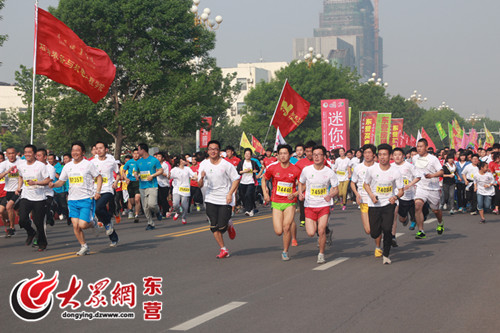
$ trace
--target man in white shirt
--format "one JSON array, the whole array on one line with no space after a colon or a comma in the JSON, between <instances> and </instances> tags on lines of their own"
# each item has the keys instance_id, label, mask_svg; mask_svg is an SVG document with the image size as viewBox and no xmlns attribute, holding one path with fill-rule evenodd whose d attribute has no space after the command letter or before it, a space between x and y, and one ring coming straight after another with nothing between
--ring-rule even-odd
<instances>
[{"instance_id":1,"label":"man in white shirt","mask_svg":"<svg viewBox=\"0 0 500 333\"><path fill-rule=\"evenodd\" d=\"M338 149L340 157L336 159L334 164L333 169L336 173L338 179L339 185L339 195L342 199L342 206L343 204L342 210L346 210L347 194L347 190L351 173L350 163L350 159L345 155L345 149L342 147Z\"/></svg>"},{"instance_id":2,"label":"man in white shirt","mask_svg":"<svg viewBox=\"0 0 500 333\"><path fill-rule=\"evenodd\" d=\"M18 176L19 178L18 165L19 163L23 163L25 162L17 158L17 150L13 147L8 147L6 151L7 159L0 164L0 178L5 178L5 185L4 189L6 192L6 196L0 201L0 205L7 211L9 226L7 238L15 234L15 227L14 227L16 216L16 212L14 208L14 203L18 200L19 196L15 192L18 186Z\"/></svg>"},{"instance_id":3,"label":"man in white shirt","mask_svg":"<svg viewBox=\"0 0 500 333\"><path fill-rule=\"evenodd\" d=\"M53 204L54 193L53 189L52 189L47 186L45 187L46 195L46 224L53 226L54 224L54 212L52 208ZM55 169L51 164L47 162L47 151L43 148L39 148L36 153L36 159L42 163L46 165L47 170L49 174L49 177L53 182L56 177L56 173Z\"/></svg>"},{"instance_id":4,"label":"man in white shirt","mask_svg":"<svg viewBox=\"0 0 500 333\"><path fill-rule=\"evenodd\" d=\"M470 202L470 209L469 211L471 215L478 215L477 204L477 197L474 191L474 181L475 177L479 172L478 165L480 161L478 154L472 154L471 159L471 164L469 164L463 169L462 174L463 175L466 188L466 198L467 202Z\"/></svg>"}]
</instances>

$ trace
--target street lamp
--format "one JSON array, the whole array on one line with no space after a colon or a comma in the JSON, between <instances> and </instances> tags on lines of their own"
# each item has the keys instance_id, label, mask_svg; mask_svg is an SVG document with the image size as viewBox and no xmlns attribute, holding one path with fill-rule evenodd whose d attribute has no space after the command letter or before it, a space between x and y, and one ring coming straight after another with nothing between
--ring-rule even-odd
<instances>
[{"instance_id":1,"label":"street lamp","mask_svg":"<svg viewBox=\"0 0 500 333\"><path fill-rule=\"evenodd\" d=\"M219 15L214 18L216 19L210 19L211 10L209 8L205 8L201 14L198 13L199 8L200 0L193 0L193 4L190 10L195 16L195 25L201 25L208 29L213 30L217 30L222 22L223 21L222 16Z\"/></svg>"},{"instance_id":2,"label":"street lamp","mask_svg":"<svg viewBox=\"0 0 500 333\"><path fill-rule=\"evenodd\" d=\"M304 57L304 61L307 63L309 68L314 64L315 64L322 61L326 63L329 63L327 59L324 59L323 55L319 53L315 54L314 53L314 49L313 47L309 47L308 52Z\"/></svg>"},{"instance_id":3,"label":"street lamp","mask_svg":"<svg viewBox=\"0 0 500 333\"><path fill-rule=\"evenodd\" d=\"M412 95L408 98L405 100L410 101L411 101L417 104L419 104L423 103L427 101L427 97L422 97L422 95L417 93L419 92L416 90L414 90Z\"/></svg>"},{"instance_id":4,"label":"street lamp","mask_svg":"<svg viewBox=\"0 0 500 333\"><path fill-rule=\"evenodd\" d=\"M385 88L389 87L388 86L388 83L386 82L383 83L381 78L377 78L377 74L376 73L372 73L371 79L370 77L367 82L369 84L375 83L373 84L377 86L382 86Z\"/></svg>"},{"instance_id":5,"label":"street lamp","mask_svg":"<svg viewBox=\"0 0 500 333\"><path fill-rule=\"evenodd\" d=\"M455 111L453 110L455 109L451 108L450 107L444 100L441 104L441 105L438 106L437 109L438 110L450 109L451 111Z\"/></svg>"}]
</instances>

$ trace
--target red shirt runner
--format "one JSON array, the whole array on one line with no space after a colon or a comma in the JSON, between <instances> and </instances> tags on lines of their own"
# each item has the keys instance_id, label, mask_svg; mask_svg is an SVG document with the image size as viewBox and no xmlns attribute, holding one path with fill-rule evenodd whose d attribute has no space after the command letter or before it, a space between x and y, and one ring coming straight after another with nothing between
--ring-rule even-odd
<instances>
[{"instance_id":1,"label":"red shirt runner","mask_svg":"<svg viewBox=\"0 0 500 333\"><path fill-rule=\"evenodd\" d=\"M265 174L265 179L269 180L273 178L272 188L272 192L271 201L277 203L296 203L296 198L289 200L288 195L292 193L295 186L295 181L299 178L302 170L294 165L290 164L288 168L283 168L279 162L268 167Z\"/></svg>"},{"instance_id":2,"label":"red shirt runner","mask_svg":"<svg viewBox=\"0 0 500 333\"><path fill-rule=\"evenodd\" d=\"M234 156L230 159L226 157L227 158L223 158L230 163L235 167L237 167L240 161L241 161L238 157Z\"/></svg>"},{"instance_id":3,"label":"red shirt runner","mask_svg":"<svg viewBox=\"0 0 500 333\"><path fill-rule=\"evenodd\" d=\"M263 159L263 163L266 168L271 164L277 161L277 159L278 158L270 156L272 157L266 157Z\"/></svg>"}]
</instances>

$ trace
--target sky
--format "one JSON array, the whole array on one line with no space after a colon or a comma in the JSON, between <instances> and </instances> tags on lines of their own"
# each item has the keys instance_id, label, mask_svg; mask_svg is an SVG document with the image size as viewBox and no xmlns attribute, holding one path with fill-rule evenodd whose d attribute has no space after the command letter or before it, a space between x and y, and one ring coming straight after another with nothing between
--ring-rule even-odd
<instances>
[{"instance_id":1,"label":"sky","mask_svg":"<svg viewBox=\"0 0 500 333\"><path fill-rule=\"evenodd\" d=\"M497 17L500 12L500 2L493 0L459 1L455 0L420 0L416 1L380 0L380 35L383 39L384 81L389 84L388 91L391 95L409 96L416 90L429 100L421 106L425 108L437 107L444 101L463 117L469 117L472 113L485 115L496 120L500 120L500 111L497 95L500 91L500 21ZM220 67L233 67L238 63L264 61L291 61L293 37L313 37L313 29L319 26L319 14L322 10L324 0L201 0L200 10L207 7L212 10L211 18L221 14L224 20L217 32L217 45L212 53ZM3 19L0 23L0 34L8 33L9 39L0 50L0 81L14 84L14 72L23 64L32 67L34 0L6 0L5 7L0 13ZM57 6L59 0L39 0L39 7L46 9L50 6Z\"/></svg>"}]
</instances>

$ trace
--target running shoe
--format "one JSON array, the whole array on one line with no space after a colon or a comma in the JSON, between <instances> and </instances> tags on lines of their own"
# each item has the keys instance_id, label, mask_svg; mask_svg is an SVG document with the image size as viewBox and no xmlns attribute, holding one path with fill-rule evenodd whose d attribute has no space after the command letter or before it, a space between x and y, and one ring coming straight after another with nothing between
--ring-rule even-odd
<instances>
[{"instance_id":1,"label":"running shoe","mask_svg":"<svg viewBox=\"0 0 500 333\"><path fill-rule=\"evenodd\" d=\"M343 204L342 211L345 211L346 210L346 206L344 205Z\"/></svg>"},{"instance_id":2,"label":"running shoe","mask_svg":"<svg viewBox=\"0 0 500 333\"><path fill-rule=\"evenodd\" d=\"M389 257L384 256L383 259L383 264L385 265L387 265L385 264L390 265L392 262Z\"/></svg>"},{"instance_id":3,"label":"running shoe","mask_svg":"<svg viewBox=\"0 0 500 333\"><path fill-rule=\"evenodd\" d=\"M124 209L122 213L123 216L127 216L129 214L129 210L128 209Z\"/></svg>"},{"instance_id":4,"label":"running shoe","mask_svg":"<svg viewBox=\"0 0 500 333\"><path fill-rule=\"evenodd\" d=\"M227 228L229 237L232 241L236 236L236 232L234 227L232 221L229 221L228 226L228 230Z\"/></svg>"},{"instance_id":5,"label":"running shoe","mask_svg":"<svg viewBox=\"0 0 500 333\"><path fill-rule=\"evenodd\" d=\"M463 213L464 212L464 208L462 207L461 206L458 210L458 212Z\"/></svg>"},{"instance_id":6,"label":"running shoe","mask_svg":"<svg viewBox=\"0 0 500 333\"><path fill-rule=\"evenodd\" d=\"M298 246L298 243L296 239L292 239L291 244L291 246L295 246L294 247Z\"/></svg>"},{"instance_id":7,"label":"running shoe","mask_svg":"<svg viewBox=\"0 0 500 333\"><path fill-rule=\"evenodd\" d=\"M304 227L305 225L305 221L301 221L300 223L300 227Z\"/></svg>"},{"instance_id":8,"label":"running shoe","mask_svg":"<svg viewBox=\"0 0 500 333\"><path fill-rule=\"evenodd\" d=\"M182 219L182 224L187 224L187 221L184 219Z\"/></svg>"},{"instance_id":9,"label":"running shoe","mask_svg":"<svg viewBox=\"0 0 500 333\"><path fill-rule=\"evenodd\" d=\"M13 236L17 233L16 232L15 228L11 228L10 231L10 235Z\"/></svg>"},{"instance_id":10,"label":"running shoe","mask_svg":"<svg viewBox=\"0 0 500 333\"><path fill-rule=\"evenodd\" d=\"M396 242L396 237L394 236L392 236L392 241L391 246L394 247L398 247L397 240Z\"/></svg>"},{"instance_id":11,"label":"running shoe","mask_svg":"<svg viewBox=\"0 0 500 333\"><path fill-rule=\"evenodd\" d=\"M416 224L416 222L412 221L410 225L409 230L415 230Z\"/></svg>"},{"instance_id":12,"label":"running shoe","mask_svg":"<svg viewBox=\"0 0 500 333\"><path fill-rule=\"evenodd\" d=\"M115 221L118 225L121 221L121 217L119 214L115 216Z\"/></svg>"},{"instance_id":13,"label":"running shoe","mask_svg":"<svg viewBox=\"0 0 500 333\"><path fill-rule=\"evenodd\" d=\"M37 251L39 252L43 252L46 251L46 246L40 246Z\"/></svg>"},{"instance_id":14,"label":"running shoe","mask_svg":"<svg viewBox=\"0 0 500 333\"><path fill-rule=\"evenodd\" d=\"M118 243L118 241L112 241L109 246L112 247L117 247Z\"/></svg>"},{"instance_id":15,"label":"running shoe","mask_svg":"<svg viewBox=\"0 0 500 333\"><path fill-rule=\"evenodd\" d=\"M179 214L177 213L176 212L174 216L173 217L174 222L175 221L179 218Z\"/></svg>"},{"instance_id":16,"label":"running shoe","mask_svg":"<svg viewBox=\"0 0 500 333\"><path fill-rule=\"evenodd\" d=\"M486 222L486 220L485 219L481 219L479 223L481 224L485 224Z\"/></svg>"},{"instance_id":17,"label":"running shoe","mask_svg":"<svg viewBox=\"0 0 500 333\"><path fill-rule=\"evenodd\" d=\"M244 215L246 216L250 216L250 212L246 211L245 211Z\"/></svg>"},{"instance_id":18,"label":"running shoe","mask_svg":"<svg viewBox=\"0 0 500 333\"><path fill-rule=\"evenodd\" d=\"M38 245L37 239L35 235L35 239L34 237L32 247L37 247Z\"/></svg>"},{"instance_id":19,"label":"running shoe","mask_svg":"<svg viewBox=\"0 0 500 333\"><path fill-rule=\"evenodd\" d=\"M248 216L253 217L254 216L254 212L255 211L251 210L248 215Z\"/></svg>"},{"instance_id":20,"label":"running shoe","mask_svg":"<svg viewBox=\"0 0 500 333\"><path fill-rule=\"evenodd\" d=\"M288 252L284 252L284 250L281 255L283 261L289 261L290 259L289 255L288 257Z\"/></svg>"},{"instance_id":21,"label":"running shoe","mask_svg":"<svg viewBox=\"0 0 500 333\"><path fill-rule=\"evenodd\" d=\"M200 213L201 209L200 205L196 205L196 209L198 213L199 211Z\"/></svg>"},{"instance_id":22,"label":"running shoe","mask_svg":"<svg viewBox=\"0 0 500 333\"><path fill-rule=\"evenodd\" d=\"M444 230L444 226L442 222L441 224L438 224L436 228L436 230L439 236L440 235L442 234Z\"/></svg>"},{"instance_id":23,"label":"running shoe","mask_svg":"<svg viewBox=\"0 0 500 333\"><path fill-rule=\"evenodd\" d=\"M28 235L26 241L25 240L25 245L28 246L32 244L30 243L32 243L35 236L35 234L31 235Z\"/></svg>"},{"instance_id":24,"label":"running shoe","mask_svg":"<svg viewBox=\"0 0 500 333\"><path fill-rule=\"evenodd\" d=\"M65 216L62 214L59 215L59 220L62 221L63 220Z\"/></svg>"},{"instance_id":25,"label":"running shoe","mask_svg":"<svg viewBox=\"0 0 500 333\"><path fill-rule=\"evenodd\" d=\"M147 230L154 230L155 228L155 226L151 224L148 224L146 228L144 229Z\"/></svg>"},{"instance_id":26,"label":"running shoe","mask_svg":"<svg viewBox=\"0 0 500 333\"><path fill-rule=\"evenodd\" d=\"M219 259L230 257L228 256L230 256L228 251L224 249L220 249L220 253L215 257Z\"/></svg>"},{"instance_id":27,"label":"running shoe","mask_svg":"<svg viewBox=\"0 0 500 333\"><path fill-rule=\"evenodd\" d=\"M383 252L382 249L378 248L376 248L374 252L374 254L375 258L379 258L383 256Z\"/></svg>"},{"instance_id":28,"label":"running shoe","mask_svg":"<svg viewBox=\"0 0 500 333\"><path fill-rule=\"evenodd\" d=\"M82 245L80 250L77 253L76 251L76 255L81 256L89 254L89 247L85 244L86 245Z\"/></svg>"},{"instance_id":29,"label":"running shoe","mask_svg":"<svg viewBox=\"0 0 500 333\"><path fill-rule=\"evenodd\" d=\"M424 239L426 238L426 234L422 231L418 231L415 237L415 239Z\"/></svg>"},{"instance_id":30,"label":"running shoe","mask_svg":"<svg viewBox=\"0 0 500 333\"><path fill-rule=\"evenodd\" d=\"M94 228L98 228L99 226L99 222L95 216L94 216L92 221L93 225Z\"/></svg>"},{"instance_id":31,"label":"running shoe","mask_svg":"<svg viewBox=\"0 0 500 333\"><path fill-rule=\"evenodd\" d=\"M135 215L134 219L134 223L138 223L139 221L139 216L137 215Z\"/></svg>"},{"instance_id":32,"label":"running shoe","mask_svg":"<svg viewBox=\"0 0 500 333\"><path fill-rule=\"evenodd\" d=\"M110 222L109 224L105 225L106 233L107 236L111 236L109 235L113 234L114 230L112 223Z\"/></svg>"},{"instance_id":33,"label":"running shoe","mask_svg":"<svg viewBox=\"0 0 500 333\"><path fill-rule=\"evenodd\" d=\"M499 214L499 210L497 209L495 209L491 212L497 215Z\"/></svg>"},{"instance_id":34,"label":"running shoe","mask_svg":"<svg viewBox=\"0 0 500 333\"><path fill-rule=\"evenodd\" d=\"M131 211L128 212L128 217L129 219L133 219L134 217L134 213Z\"/></svg>"},{"instance_id":35,"label":"running shoe","mask_svg":"<svg viewBox=\"0 0 500 333\"><path fill-rule=\"evenodd\" d=\"M166 216L167 219L171 217L171 213L169 211L168 213L167 211Z\"/></svg>"},{"instance_id":36,"label":"running shoe","mask_svg":"<svg viewBox=\"0 0 500 333\"><path fill-rule=\"evenodd\" d=\"M402 221L402 224L405 228L408 224L409 222L409 220L407 217L406 219L403 223Z\"/></svg>"},{"instance_id":37,"label":"running shoe","mask_svg":"<svg viewBox=\"0 0 500 333\"><path fill-rule=\"evenodd\" d=\"M452 209L451 211L450 209L450 215L454 215L455 213L456 212Z\"/></svg>"},{"instance_id":38,"label":"running shoe","mask_svg":"<svg viewBox=\"0 0 500 333\"><path fill-rule=\"evenodd\" d=\"M479 213L476 211L474 211L469 214L471 215L476 215Z\"/></svg>"},{"instance_id":39,"label":"running shoe","mask_svg":"<svg viewBox=\"0 0 500 333\"><path fill-rule=\"evenodd\" d=\"M9 238L11 237L11 228L8 228L4 231L6 232L6 236L4 237Z\"/></svg>"},{"instance_id":40,"label":"running shoe","mask_svg":"<svg viewBox=\"0 0 500 333\"><path fill-rule=\"evenodd\" d=\"M157 213L157 220L160 221L162 220L162 215L160 211Z\"/></svg>"},{"instance_id":41,"label":"running shoe","mask_svg":"<svg viewBox=\"0 0 500 333\"><path fill-rule=\"evenodd\" d=\"M317 259L317 263L320 264L324 264L326 261L324 257L324 254L323 253L319 253Z\"/></svg>"}]
</instances>

